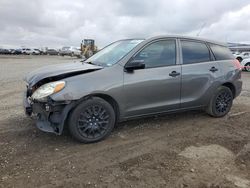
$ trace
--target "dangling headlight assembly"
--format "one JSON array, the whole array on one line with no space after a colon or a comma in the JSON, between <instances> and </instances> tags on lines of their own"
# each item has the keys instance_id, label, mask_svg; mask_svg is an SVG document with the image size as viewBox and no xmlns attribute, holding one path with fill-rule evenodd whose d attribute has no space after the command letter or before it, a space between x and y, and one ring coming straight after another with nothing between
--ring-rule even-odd
<instances>
[{"instance_id":1,"label":"dangling headlight assembly","mask_svg":"<svg viewBox=\"0 0 250 188\"><path fill-rule=\"evenodd\" d=\"M32 95L31 98L35 100L41 101L45 101L47 97L62 90L65 86L65 81L54 81L56 82L51 82L43 85L41 86L36 90L35 91Z\"/></svg>"}]
</instances>

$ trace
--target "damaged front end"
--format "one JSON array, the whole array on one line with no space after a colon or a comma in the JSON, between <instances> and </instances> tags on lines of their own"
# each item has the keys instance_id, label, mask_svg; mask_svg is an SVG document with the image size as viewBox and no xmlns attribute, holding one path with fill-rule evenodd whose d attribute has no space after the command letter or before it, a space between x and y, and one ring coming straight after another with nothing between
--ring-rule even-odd
<instances>
[{"instance_id":1,"label":"damaged front end","mask_svg":"<svg viewBox=\"0 0 250 188\"><path fill-rule=\"evenodd\" d=\"M40 101L32 99L32 89L27 89L27 92L24 98L24 106L26 115L30 116L36 119L36 124L39 129L43 131L48 132L54 133L59 135L62 134L65 122L69 112L76 104L76 101L59 101L61 102L54 101L49 97L47 97L46 101Z\"/></svg>"},{"instance_id":2,"label":"damaged front end","mask_svg":"<svg viewBox=\"0 0 250 188\"><path fill-rule=\"evenodd\" d=\"M44 68L35 71L31 73L26 76L25 81L27 85L27 89L25 93L23 103L25 110L26 115L36 118L36 124L39 129L46 132L51 132L59 135L62 134L65 122L71 109L78 103L74 100L56 101L52 100L51 96L56 93L61 92L67 84L63 79L70 77L88 73L98 70L102 69L102 67L93 65L78 63L72 63L74 64L59 65L50 67L49 71Z\"/></svg>"}]
</instances>

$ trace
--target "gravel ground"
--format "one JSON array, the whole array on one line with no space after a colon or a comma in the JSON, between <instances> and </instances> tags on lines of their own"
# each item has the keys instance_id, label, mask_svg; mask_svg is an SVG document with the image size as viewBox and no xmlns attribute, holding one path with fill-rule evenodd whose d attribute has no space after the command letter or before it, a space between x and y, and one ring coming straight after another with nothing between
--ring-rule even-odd
<instances>
[{"instance_id":1,"label":"gravel ground","mask_svg":"<svg viewBox=\"0 0 250 188\"><path fill-rule=\"evenodd\" d=\"M0 181L0 187L106 187L110 188L125 187L167 187L172 188L176 187L205 188L250 188L250 182L250 73L242 73L244 83L242 95L236 99L230 114L223 118L218 119L212 118L201 112L188 112L144 119L122 123L116 128L110 137L101 142L93 144L79 144L72 139L67 132L63 135L59 136L39 131L35 126L35 122L24 115L22 107L22 93L26 87L22 79L27 72L45 65L73 61L77 60L72 58L51 56L0 56Z\"/></svg>"}]
</instances>

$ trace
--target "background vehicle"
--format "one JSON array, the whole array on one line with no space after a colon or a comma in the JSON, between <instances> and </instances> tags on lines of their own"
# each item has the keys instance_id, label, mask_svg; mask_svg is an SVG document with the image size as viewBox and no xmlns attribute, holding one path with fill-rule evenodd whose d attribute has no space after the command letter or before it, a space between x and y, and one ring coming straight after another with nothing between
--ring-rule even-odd
<instances>
[{"instance_id":1,"label":"background vehicle","mask_svg":"<svg viewBox=\"0 0 250 188\"><path fill-rule=\"evenodd\" d=\"M161 36L145 40L139 39L121 40L111 44L84 62L56 65L42 68L27 75L26 80L28 86L24 104L27 115L38 114L38 128L44 131L61 134L65 123L67 121L71 135L79 141L87 143L99 141L109 135L117 122L162 113L174 112L197 109L203 109L210 115L214 117L224 117L230 110L234 100L240 93L242 88L241 73L241 67L225 44L195 38L175 36Z\"/></svg>"},{"instance_id":2,"label":"background vehicle","mask_svg":"<svg viewBox=\"0 0 250 188\"><path fill-rule=\"evenodd\" d=\"M31 49L29 48L23 48L22 50L22 54L29 55L33 54L32 53Z\"/></svg>"},{"instance_id":3,"label":"background vehicle","mask_svg":"<svg viewBox=\"0 0 250 188\"><path fill-rule=\"evenodd\" d=\"M32 54L35 55L40 55L41 51L40 53L40 50L36 49L32 49Z\"/></svg>"},{"instance_id":4,"label":"background vehicle","mask_svg":"<svg viewBox=\"0 0 250 188\"><path fill-rule=\"evenodd\" d=\"M22 54L22 50L20 49L15 49L11 51L11 54L15 55L19 55Z\"/></svg>"},{"instance_id":5,"label":"background vehicle","mask_svg":"<svg viewBox=\"0 0 250 188\"><path fill-rule=\"evenodd\" d=\"M43 52L39 49L33 49L33 54L36 55L41 55L42 53Z\"/></svg>"},{"instance_id":6,"label":"background vehicle","mask_svg":"<svg viewBox=\"0 0 250 188\"><path fill-rule=\"evenodd\" d=\"M12 52L16 50L12 48L13 49L8 49L9 53L9 54L13 54L14 53Z\"/></svg>"},{"instance_id":7,"label":"background vehicle","mask_svg":"<svg viewBox=\"0 0 250 188\"><path fill-rule=\"evenodd\" d=\"M39 55L40 53L40 51L29 48L23 48L22 50L22 54L29 55Z\"/></svg>"},{"instance_id":8,"label":"background vehicle","mask_svg":"<svg viewBox=\"0 0 250 188\"><path fill-rule=\"evenodd\" d=\"M32 50L28 48L23 48L22 50L22 54L29 55L33 54L32 53Z\"/></svg>"},{"instance_id":9,"label":"background vehicle","mask_svg":"<svg viewBox=\"0 0 250 188\"><path fill-rule=\"evenodd\" d=\"M97 45L96 47L95 45L95 41L92 39L84 39L81 44L81 55L85 57L86 59L90 57L98 51Z\"/></svg>"},{"instance_id":10,"label":"background vehicle","mask_svg":"<svg viewBox=\"0 0 250 188\"><path fill-rule=\"evenodd\" d=\"M59 54L58 50L54 49L48 49L46 52L47 55L59 55Z\"/></svg>"},{"instance_id":11,"label":"background vehicle","mask_svg":"<svg viewBox=\"0 0 250 188\"><path fill-rule=\"evenodd\" d=\"M64 56L71 56L71 57L75 56L79 57L81 54L80 50L75 47L71 47L73 46L69 47L64 47L59 51L59 55Z\"/></svg>"},{"instance_id":12,"label":"background vehicle","mask_svg":"<svg viewBox=\"0 0 250 188\"><path fill-rule=\"evenodd\" d=\"M10 54L10 50L2 48L0 50L0 54L5 55Z\"/></svg>"},{"instance_id":13,"label":"background vehicle","mask_svg":"<svg viewBox=\"0 0 250 188\"><path fill-rule=\"evenodd\" d=\"M244 67L243 70L250 72L250 57L248 58L246 58L241 61L241 65Z\"/></svg>"},{"instance_id":14,"label":"background vehicle","mask_svg":"<svg viewBox=\"0 0 250 188\"><path fill-rule=\"evenodd\" d=\"M239 60L240 63L243 59L248 58L250 58L250 52L240 52L242 53L237 53L233 55L235 56L237 60Z\"/></svg>"},{"instance_id":15,"label":"background vehicle","mask_svg":"<svg viewBox=\"0 0 250 188\"><path fill-rule=\"evenodd\" d=\"M42 55L46 55L48 53L46 53L49 48L47 47L42 47L40 48L39 48L41 56ZM59 51L57 50L56 50L57 52Z\"/></svg>"},{"instance_id":16,"label":"background vehicle","mask_svg":"<svg viewBox=\"0 0 250 188\"><path fill-rule=\"evenodd\" d=\"M243 52L241 53L243 57L250 57L250 52Z\"/></svg>"}]
</instances>

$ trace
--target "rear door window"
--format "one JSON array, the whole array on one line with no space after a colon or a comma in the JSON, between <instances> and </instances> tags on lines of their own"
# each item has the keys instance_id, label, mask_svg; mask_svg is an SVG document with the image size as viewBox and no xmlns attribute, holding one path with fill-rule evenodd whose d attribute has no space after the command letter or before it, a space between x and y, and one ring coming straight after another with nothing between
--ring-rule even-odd
<instances>
[{"instance_id":1,"label":"rear door window","mask_svg":"<svg viewBox=\"0 0 250 188\"><path fill-rule=\"evenodd\" d=\"M215 59L219 61L220 60L227 60L234 59L234 57L230 50L227 47L214 44L210 44L210 47L215 57Z\"/></svg>"},{"instance_id":2,"label":"rear door window","mask_svg":"<svg viewBox=\"0 0 250 188\"><path fill-rule=\"evenodd\" d=\"M183 59L183 64L190 64L197 63L206 62L210 61L210 52L205 43L200 42L192 41L181 40L182 55Z\"/></svg>"}]
</instances>

